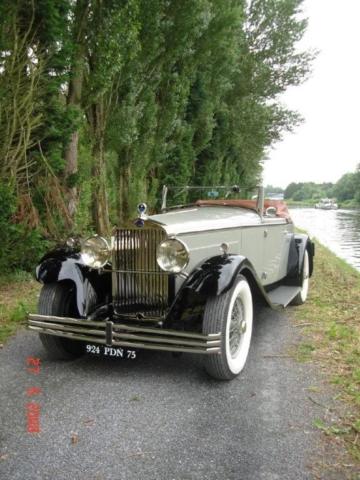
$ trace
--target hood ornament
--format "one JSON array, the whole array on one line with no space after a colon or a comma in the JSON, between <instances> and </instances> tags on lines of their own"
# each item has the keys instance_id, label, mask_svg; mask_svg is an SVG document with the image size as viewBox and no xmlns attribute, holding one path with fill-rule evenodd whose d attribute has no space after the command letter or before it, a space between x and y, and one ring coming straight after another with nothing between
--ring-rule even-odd
<instances>
[{"instance_id":1,"label":"hood ornament","mask_svg":"<svg viewBox=\"0 0 360 480\"><path fill-rule=\"evenodd\" d=\"M146 213L147 209L147 205L144 203L140 203L139 205L138 203L137 210L141 218Z\"/></svg>"},{"instance_id":2,"label":"hood ornament","mask_svg":"<svg viewBox=\"0 0 360 480\"><path fill-rule=\"evenodd\" d=\"M146 214L147 209L147 205L145 203L141 203L137 205L137 210L139 215L135 222L134 222L136 226L141 228L142 227L144 226L144 221L148 218Z\"/></svg>"}]
</instances>

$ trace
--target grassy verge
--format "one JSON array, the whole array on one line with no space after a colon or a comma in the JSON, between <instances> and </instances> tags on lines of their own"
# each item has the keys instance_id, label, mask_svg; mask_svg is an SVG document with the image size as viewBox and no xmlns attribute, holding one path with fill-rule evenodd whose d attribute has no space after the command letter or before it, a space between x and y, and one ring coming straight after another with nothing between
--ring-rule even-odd
<instances>
[{"instance_id":1,"label":"grassy verge","mask_svg":"<svg viewBox=\"0 0 360 480\"><path fill-rule=\"evenodd\" d=\"M341 412L337 412L337 420L317 419L313 423L328 436L335 436L337 440L344 443L355 461L360 461L360 283L360 274L346 263L337 257L325 247L317 243L316 247L315 268L311 282L310 295L307 303L294 310L296 325L301 328L304 334L304 338L297 351L297 356L300 361L312 361L318 365L328 381L334 385L335 398L341 400Z\"/></svg>"},{"instance_id":2,"label":"grassy verge","mask_svg":"<svg viewBox=\"0 0 360 480\"><path fill-rule=\"evenodd\" d=\"M26 313L31 310L35 312L37 301L37 296L40 290L40 286L29 273L23 272L18 272L0 277L0 344L3 344L16 330L20 326L25 324Z\"/></svg>"}]
</instances>

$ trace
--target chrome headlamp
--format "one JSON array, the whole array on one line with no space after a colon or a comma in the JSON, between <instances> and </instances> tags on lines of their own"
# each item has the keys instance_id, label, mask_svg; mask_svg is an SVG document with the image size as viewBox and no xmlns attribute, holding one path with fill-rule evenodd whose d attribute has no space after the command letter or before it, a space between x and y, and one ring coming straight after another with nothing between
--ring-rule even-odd
<instances>
[{"instance_id":1,"label":"chrome headlamp","mask_svg":"<svg viewBox=\"0 0 360 480\"><path fill-rule=\"evenodd\" d=\"M168 272L173 273L179 273L184 270L187 265L189 261L189 252L187 246L183 242L179 240L174 238L170 238L160 243L157 249L157 262L161 269Z\"/></svg>"},{"instance_id":2,"label":"chrome headlamp","mask_svg":"<svg viewBox=\"0 0 360 480\"><path fill-rule=\"evenodd\" d=\"M81 257L84 263L88 266L92 268L101 268L107 263L110 258L111 250L107 240L100 236L94 235L83 242L81 246Z\"/></svg>"}]
</instances>

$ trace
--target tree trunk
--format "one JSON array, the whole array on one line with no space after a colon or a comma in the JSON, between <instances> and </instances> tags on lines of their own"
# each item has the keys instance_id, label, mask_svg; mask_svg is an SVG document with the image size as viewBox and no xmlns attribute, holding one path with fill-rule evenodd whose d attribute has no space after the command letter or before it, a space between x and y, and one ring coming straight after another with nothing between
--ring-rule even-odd
<instances>
[{"instance_id":1,"label":"tree trunk","mask_svg":"<svg viewBox=\"0 0 360 480\"><path fill-rule=\"evenodd\" d=\"M128 159L128 151L124 152L125 158L119 159L119 164L122 159L122 165L120 166L119 179L118 205L119 219L120 223L125 223L129 219L130 215L130 201L129 203L130 188L131 168Z\"/></svg>"},{"instance_id":2,"label":"tree trunk","mask_svg":"<svg viewBox=\"0 0 360 480\"><path fill-rule=\"evenodd\" d=\"M70 218L73 219L76 212L77 206L78 197L77 192L77 187L74 183L74 177L78 171L78 139L79 135L77 131L71 135L70 142L65 151L65 156L64 154L65 162L65 191L66 203Z\"/></svg>"},{"instance_id":3,"label":"tree trunk","mask_svg":"<svg viewBox=\"0 0 360 480\"><path fill-rule=\"evenodd\" d=\"M76 48L71 69L67 101L67 105L78 110L80 118L81 110L81 105L82 91L84 72L85 36L87 23L88 7L88 0L78 0L76 4L74 26L74 40ZM65 163L64 176L66 202L70 218L74 218L77 209L78 195L75 177L78 171L78 149L79 133L78 129L72 133L69 144L65 147L64 156Z\"/></svg>"},{"instance_id":4,"label":"tree trunk","mask_svg":"<svg viewBox=\"0 0 360 480\"><path fill-rule=\"evenodd\" d=\"M105 236L110 232L110 228L108 206L108 201L106 189L106 175L105 152L102 138L100 138L94 146L93 153L94 164L92 170L92 176L94 180L94 185L92 197L92 202L93 220L97 233Z\"/></svg>"},{"instance_id":5,"label":"tree trunk","mask_svg":"<svg viewBox=\"0 0 360 480\"><path fill-rule=\"evenodd\" d=\"M110 231L108 201L106 188L107 182L106 167L104 143L105 121L104 116L103 99L100 99L98 103L92 106L92 122L94 138L94 141L92 153L93 158L92 175L93 182L92 205L93 221L97 233L106 236Z\"/></svg>"}]
</instances>

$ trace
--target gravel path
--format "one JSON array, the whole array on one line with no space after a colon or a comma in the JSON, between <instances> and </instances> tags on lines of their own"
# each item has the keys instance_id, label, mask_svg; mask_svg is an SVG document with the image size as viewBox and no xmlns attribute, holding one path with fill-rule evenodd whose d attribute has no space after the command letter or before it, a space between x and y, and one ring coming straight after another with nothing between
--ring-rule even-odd
<instances>
[{"instance_id":1,"label":"gravel path","mask_svg":"<svg viewBox=\"0 0 360 480\"><path fill-rule=\"evenodd\" d=\"M247 365L241 376L231 382L219 383L208 378L202 368L200 357L184 355L177 359L167 353L141 352L135 360L96 358L89 356L68 363L48 361L36 334L21 330L0 352L0 480L121 480L162 480L218 479L233 480L300 480L313 478L307 466L318 447L319 433L311 427L313 419L321 415L321 408L309 401L307 388L314 380L307 364L297 364L290 358L272 355L283 354L296 339L296 329L291 326L285 315L266 308L257 311L254 335ZM41 393L33 398L40 406L40 434L27 433L26 417L27 391L28 387L41 387ZM26 363L29 356L40 357L42 364L38 375L28 373Z\"/></svg>"}]
</instances>

